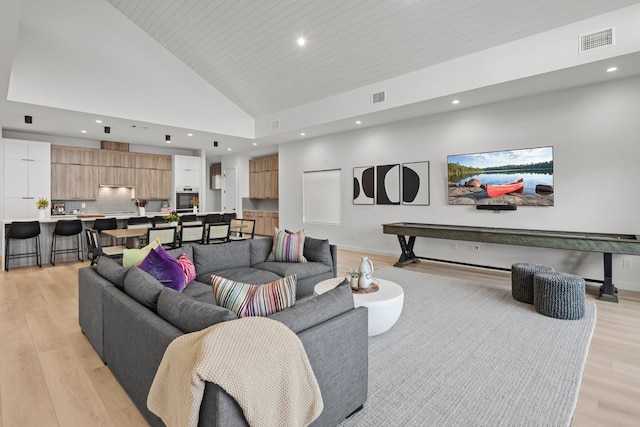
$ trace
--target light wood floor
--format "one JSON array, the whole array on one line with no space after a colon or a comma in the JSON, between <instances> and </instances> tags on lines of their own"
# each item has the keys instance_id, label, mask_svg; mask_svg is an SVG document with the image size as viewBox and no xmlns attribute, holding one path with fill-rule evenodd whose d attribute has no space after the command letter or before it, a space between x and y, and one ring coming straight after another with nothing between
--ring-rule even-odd
<instances>
[{"instance_id":1,"label":"light wood floor","mask_svg":"<svg viewBox=\"0 0 640 427\"><path fill-rule=\"evenodd\" d=\"M70 262L41 268L31 267L16 268L0 274L0 427L49 426L146 426L145 422L117 382L95 353L78 327L77 269L89 263ZM640 426L640 293L620 291L620 304L597 301L594 294L587 297L596 302L598 308L596 329L592 340L572 426ZM509 274L505 272L426 262L405 267L417 271L510 287ZM360 253L339 251L339 276L360 264ZM370 255L376 268L393 265L395 258Z\"/></svg>"}]
</instances>

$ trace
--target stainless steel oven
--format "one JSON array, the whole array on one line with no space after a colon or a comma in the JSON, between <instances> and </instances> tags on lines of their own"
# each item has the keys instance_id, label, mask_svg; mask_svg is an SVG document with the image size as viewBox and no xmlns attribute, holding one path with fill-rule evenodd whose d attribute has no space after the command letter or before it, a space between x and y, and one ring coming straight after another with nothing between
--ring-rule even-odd
<instances>
[{"instance_id":1,"label":"stainless steel oven","mask_svg":"<svg viewBox=\"0 0 640 427\"><path fill-rule=\"evenodd\" d=\"M182 187L176 189L176 210L181 211L187 211L192 210L193 207L192 200L194 197L199 198L199 188L195 187Z\"/></svg>"}]
</instances>

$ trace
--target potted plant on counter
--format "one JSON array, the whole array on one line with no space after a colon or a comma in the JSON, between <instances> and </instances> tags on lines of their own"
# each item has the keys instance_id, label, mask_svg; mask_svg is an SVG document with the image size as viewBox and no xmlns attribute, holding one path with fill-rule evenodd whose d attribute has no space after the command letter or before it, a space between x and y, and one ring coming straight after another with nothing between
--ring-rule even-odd
<instances>
[{"instance_id":1,"label":"potted plant on counter","mask_svg":"<svg viewBox=\"0 0 640 427\"><path fill-rule=\"evenodd\" d=\"M49 203L48 199L44 198L39 198L36 203L36 206L39 212L39 219L45 219L46 217L46 211L49 205Z\"/></svg>"},{"instance_id":2,"label":"potted plant on counter","mask_svg":"<svg viewBox=\"0 0 640 427\"><path fill-rule=\"evenodd\" d=\"M193 213L196 214L198 213L198 208L200 204L199 199L198 197L193 197L191 201L193 208Z\"/></svg>"},{"instance_id":3,"label":"potted plant on counter","mask_svg":"<svg viewBox=\"0 0 640 427\"><path fill-rule=\"evenodd\" d=\"M146 199L135 199L134 202L135 206L138 208L138 212L139 216L145 216L146 212L145 208L148 204L148 200Z\"/></svg>"},{"instance_id":4,"label":"potted plant on counter","mask_svg":"<svg viewBox=\"0 0 640 427\"><path fill-rule=\"evenodd\" d=\"M165 220L170 223L171 226L177 226L180 219L180 217L178 216L176 211L172 211L172 212L165 216L164 217Z\"/></svg>"}]
</instances>

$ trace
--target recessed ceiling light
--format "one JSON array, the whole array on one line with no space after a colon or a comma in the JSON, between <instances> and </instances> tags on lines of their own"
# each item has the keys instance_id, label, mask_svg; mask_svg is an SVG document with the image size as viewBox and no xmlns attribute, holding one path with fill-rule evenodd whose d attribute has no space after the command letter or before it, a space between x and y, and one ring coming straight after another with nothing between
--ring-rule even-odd
<instances>
[{"instance_id":1,"label":"recessed ceiling light","mask_svg":"<svg viewBox=\"0 0 640 427\"><path fill-rule=\"evenodd\" d=\"M618 70L618 68L614 66L612 67L610 67L606 69L606 72L613 72Z\"/></svg>"},{"instance_id":2,"label":"recessed ceiling light","mask_svg":"<svg viewBox=\"0 0 640 427\"><path fill-rule=\"evenodd\" d=\"M357 125L363 124L361 123L363 122L359 120L355 122Z\"/></svg>"},{"instance_id":3,"label":"recessed ceiling light","mask_svg":"<svg viewBox=\"0 0 640 427\"><path fill-rule=\"evenodd\" d=\"M453 104L455 105L460 103L460 101L456 99L452 101L452 105Z\"/></svg>"},{"instance_id":4,"label":"recessed ceiling light","mask_svg":"<svg viewBox=\"0 0 640 427\"><path fill-rule=\"evenodd\" d=\"M81 130L81 133L87 133L87 130Z\"/></svg>"},{"instance_id":5,"label":"recessed ceiling light","mask_svg":"<svg viewBox=\"0 0 640 427\"><path fill-rule=\"evenodd\" d=\"M306 136L306 133L302 132L301 131L300 136Z\"/></svg>"},{"instance_id":6,"label":"recessed ceiling light","mask_svg":"<svg viewBox=\"0 0 640 427\"><path fill-rule=\"evenodd\" d=\"M232 151L232 149L231 148L227 148L227 151Z\"/></svg>"},{"instance_id":7,"label":"recessed ceiling light","mask_svg":"<svg viewBox=\"0 0 640 427\"><path fill-rule=\"evenodd\" d=\"M298 36L297 42L298 46L303 47L301 46L305 46L306 42L306 39L302 36L300 36L299 38Z\"/></svg>"},{"instance_id":8,"label":"recessed ceiling light","mask_svg":"<svg viewBox=\"0 0 640 427\"><path fill-rule=\"evenodd\" d=\"M194 135L191 133L186 134L190 137Z\"/></svg>"},{"instance_id":9,"label":"recessed ceiling light","mask_svg":"<svg viewBox=\"0 0 640 427\"><path fill-rule=\"evenodd\" d=\"M102 122L102 120L98 119L96 119L95 122L99 124L103 123Z\"/></svg>"},{"instance_id":10,"label":"recessed ceiling light","mask_svg":"<svg viewBox=\"0 0 640 427\"><path fill-rule=\"evenodd\" d=\"M259 144L257 142L253 142L252 144L253 146L257 146Z\"/></svg>"}]
</instances>

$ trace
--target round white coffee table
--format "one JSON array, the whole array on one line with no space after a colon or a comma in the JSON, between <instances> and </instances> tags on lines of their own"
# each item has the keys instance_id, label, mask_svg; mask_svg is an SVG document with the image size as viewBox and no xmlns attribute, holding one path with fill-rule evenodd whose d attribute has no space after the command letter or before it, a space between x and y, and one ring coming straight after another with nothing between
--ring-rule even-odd
<instances>
[{"instance_id":1,"label":"round white coffee table","mask_svg":"<svg viewBox=\"0 0 640 427\"><path fill-rule=\"evenodd\" d=\"M381 334L390 329L397 321L402 311L404 297L404 293L402 287L395 283L384 279L375 278L375 282L379 285L379 291L368 293L353 293L354 303L355 307L364 306L368 307L368 336L373 336ZM345 279L343 278L333 278L322 281L314 287L314 294L319 295L334 288Z\"/></svg>"}]
</instances>

